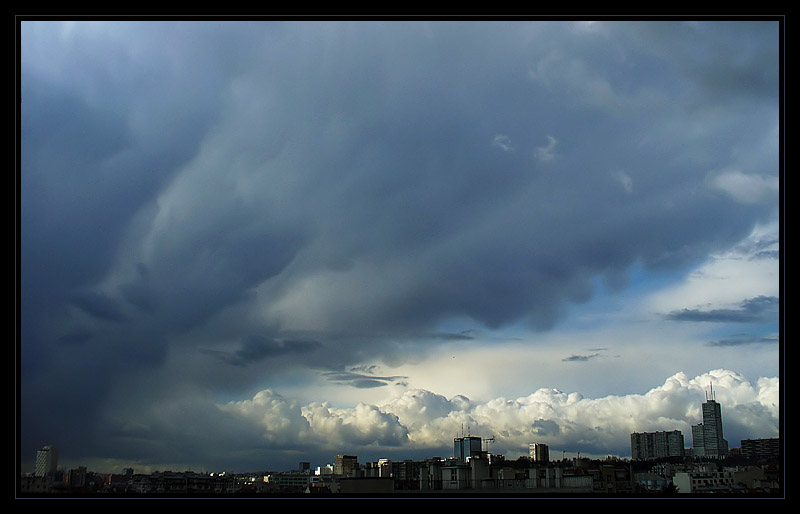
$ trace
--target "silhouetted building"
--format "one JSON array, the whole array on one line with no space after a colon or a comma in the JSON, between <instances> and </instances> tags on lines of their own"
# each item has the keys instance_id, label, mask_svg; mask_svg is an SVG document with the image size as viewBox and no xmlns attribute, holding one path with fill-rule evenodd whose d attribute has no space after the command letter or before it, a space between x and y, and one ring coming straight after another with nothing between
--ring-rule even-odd
<instances>
[{"instance_id":1,"label":"silhouetted building","mask_svg":"<svg viewBox=\"0 0 800 514\"><path fill-rule=\"evenodd\" d=\"M81 487L86 485L87 475L87 468L84 466L80 466L75 469L71 469L68 474L68 485L75 487Z\"/></svg>"},{"instance_id":2,"label":"silhouetted building","mask_svg":"<svg viewBox=\"0 0 800 514\"><path fill-rule=\"evenodd\" d=\"M339 483L339 492L343 494L385 494L394 492L394 482L392 478L388 477L371 477L367 478L353 477L341 479Z\"/></svg>"}]
</instances>

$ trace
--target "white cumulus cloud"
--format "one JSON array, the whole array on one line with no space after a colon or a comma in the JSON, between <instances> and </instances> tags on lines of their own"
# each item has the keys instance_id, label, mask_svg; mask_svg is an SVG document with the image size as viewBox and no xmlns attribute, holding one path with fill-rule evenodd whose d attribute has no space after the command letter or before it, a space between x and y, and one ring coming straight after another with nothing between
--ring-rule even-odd
<instances>
[{"instance_id":1,"label":"white cumulus cloud","mask_svg":"<svg viewBox=\"0 0 800 514\"><path fill-rule=\"evenodd\" d=\"M390 446L400 446L405 443L407 436L407 429L399 423L398 418L390 413L383 412L375 406L359 403L355 408L334 409L326 403L313 403L303 409L303 416L307 419L315 433L321 441L326 441L330 444L365 446L373 445Z\"/></svg>"},{"instance_id":2,"label":"white cumulus cloud","mask_svg":"<svg viewBox=\"0 0 800 514\"><path fill-rule=\"evenodd\" d=\"M684 372L678 372L644 394L614 395L598 398L588 398L576 392L571 393L545 388L515 399L497 398L484 402L474 402L463 396L450 398L422 389L409 390L381 406L360 403L350 408L336 408L327 403L313 403L300 407L268 390L258 392L251 401L232 402L222 407L224 411L238 414L261 428L267 440L277 442L313 434L316 441L332 451L353 452L376 446L416 450L426 448L449 448L453 437L466 431L486 438L495 437L495 446L490 450L513 457L523 453L529 442L545 442L556 450L579 451L588 454L629 455L630 432L680 430L684 435L686 447L692 447L691 426L702 422L701 406L712 387L714 396L721 405L725 432L731 446L737 446L742 438L777 437L779 395L778 378L761 377L754 383L734 371L717 369L690 379Z\"/></svg>"},{"instance_id":3,"label":"white cumulus cloud","mask_svg":"<svg viewBox=\"0 0 800 514\"><path fill-rule=\"evenodd\" d=\"M255 394L251 400L232 402L219 406L223 411L239 416L261 428L261 432L267 441L277 443L288 443L292 441L302 441L311 434L311 429L307 420L302 417L300 409L296 402L286 399L270 390L263 390Z\"/></svg>"}]
</instances>

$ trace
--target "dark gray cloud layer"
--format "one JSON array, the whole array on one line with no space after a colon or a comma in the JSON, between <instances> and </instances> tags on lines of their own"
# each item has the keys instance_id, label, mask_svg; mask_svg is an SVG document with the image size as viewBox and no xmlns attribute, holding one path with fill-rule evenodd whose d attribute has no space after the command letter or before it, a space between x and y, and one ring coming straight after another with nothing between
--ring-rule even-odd
<instances>
[{"instance_id":1,"label":"dark gray cloud layer","mask_svg":"<svg viewBox=\"0 0 800 514\"><path fill-rule=\"evenodd\" d=\"M355 373L351 371L333 371L322 373L327 379L339 383L348 384L358 388L367 388L382 387L406 378L402 376L377 376L370 374Z\"/></svg>"},{"instance_id":2,"label":"dark gray cloud layer","mask_svg":"<svg viewBox=\"0 0 800 514\"><path fill-rule=\"evenodd\" d=\"M663 270L692 263L745 237L756 223L774 215L774 197L744 202L724 170L734 168L748 176L777 178L778 31L776 23L613 23L586 28L566 23L22 23L20 246L22 395L25 455L57 434L88 453L109 422L110 397L138 404L136 386L157 371L190 391L216 387L245 390L295 366L334 371L370 359L402 359L410 339L422 346L471 334L437 334L439 323L460 316L494 329L523 319L538 331L555 327L568 303L590 300L597 276L619 284L632 264ZM343 377L358 387L378 386L394 377ZM754 303L728 315L759 315L766 306ZM122 405L116 423L137 421Z\"/></svg>"},{"instance_id":3,"label":"dark gray cloud layer","mask_svg":"<svg viewBox=\"0 0 800 514\"><path fill-rule=\"evenodd\" d=\"M245 366L256 363L267 358L296 353L307 354L319 349L321 344L315 341L274 339L264 337L260 335L249 336L242 341L239 349L232 353L227 353L216 350L206 350L205 352L218 358L223 362L239 366Z\"/></svg>"},{"instance_id":4,"label":"dark gray cloud layer","mask_svg":"<svg viewBox=\"0 0 800 514\"><path fill-rule=\"evenodd\" d=\"M586 362L601 355L598 353L587 355L572 355L563 359L561 359L565 362Z\"/></svg>"},{"instance_id":5,"label":"dark gray cloud layer","mask_svg":"<svg viewBox=\"0 0 800 514\"><path fill-rule=\"evenodd\" d=\"M667 319L676 321L732 323L773 322L777 319L780 302L778 297L760 296L742 301L737 309L714 309L710 310L694 309L683 309L679 311L674 311L666 315Z\"/></svg>"},{"instance_id":6,"label":"dark gray cloud layer","mask_svg":"<svg viewBox=\"0 0 800 514\"><path fill-rule=\"evenodd\" d=\"M780 342L778 336L761 336L750 334L734 334L730 336L719 340L711 341L707 343L709 346L722 347L735 347L749 345L776 345Z\"/></svg>"}]
</instances>

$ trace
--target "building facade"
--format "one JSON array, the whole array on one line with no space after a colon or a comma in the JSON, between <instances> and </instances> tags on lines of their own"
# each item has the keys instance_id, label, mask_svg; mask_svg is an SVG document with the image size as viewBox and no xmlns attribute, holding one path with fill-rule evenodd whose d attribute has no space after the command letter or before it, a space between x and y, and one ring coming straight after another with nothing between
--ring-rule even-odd
<instances>
[{"instance_id":1,"label":"building facade","mask_svg":"<svg viewBox=\"0 0 800 514\"><path fill-rule=\"evenodd\" d=\"M736 483L733 471L698 470L690 472L676 472L672 480L679 494L685 494L709 492L726 492L736 489Z\"/></svg>"},{"instance_id":2,"label":"building facade","mask_svg":"<svg viewBox=\"0 0 800 514\"><path fill-rule=\"evenodd\" d=\"M754 458L775 459L779 458L781 450L779 438L770 438L768 439L747 439L741 441L741 451L743 456L750 458Z\"/></svg>"},{"instance_id":3,"label":"building facade","mask_svg":"<svg viewBox=\"0 0 800 514\"><path fill-rule=\"evenodd\" d=\"M692 435L693 443L692 456L701 457L705 455L704 450L704 427L702 423L692 426Z\"/></svg>"},{"instance_id":4,"label":"building facade","mask_svg":"<svg viewBox=\"0 0 800 514\"><path fill-rule=\"evenodd\" d=\"M728 444L723 435L723 425L720 404L715 401L712 387L710 399L707 392L706 402L702 404L702 411L703 423L692 426L693 443L694 453L695 456L717 457L724 457L728 455Z\"/></svg>"},{"instance_id":5,"label":"building facade","mask_svg":"<svg viewBox=\"0 0 800 514\"><path fill-rule=\"evenodd\" d=\"M42 477L56 472L57 470L58 456L58 452L56 448L51 446L44 446L43 448L37 451L34 475Z\"/></svg>"},{"instance_id":6,"label":"building facade","mask_svg":"<svg viewBox=\"0 0 800 514\"><path fill-rule=\"evenodd\" d=\"M458 437L454 439L454 452L453 457L462 463L466 463L470 458L482 455L482 441L481 437L473 436L468 436L464 437Z\"/></svg>"},{"instance_id":7,"label":"building facade","mask_svg":"<svg viewBox=\"0 0 800 514\"><path fill-rule=\"evenodd\" d=\"M359 468L357 456L351 455L336 455L335 457L333 469L334 475L347 476L355 476Z\"/></svg>"},{"instance_id":8,"label":"building facade","mask_svg":"<svg viewBox=\"0 0 800 514\"><path fill-rule=\"evenodd\" d=\"M549 448L547 444L541 443L529 443L529 454L532 461L539 463L549 463Z\"/></svg>"},{"instance_id":9,"label":"building facade","mask_svg":"<svg viewBox=\"0 0 800 514\"><path fill-rule=\"evenodd\" d=\"M277 473L266 476L264 480L266 483L276 487L278 491L291 492L303 492L311 484L311 475L303 472L286 472L282 473Z\"/></svg>"},{"instance_id":10,"label":"building facade","mask_svg":"<svg viewBox=\"0 0 800 514\"><path fill-rule=\"evenodd\" d=\"M660 458L685 456L684 439L683 434L678 430L672 431L665 431L638 433L631 433L631 451L633 460L652 460Z\"/></svg>"}]
</instances>

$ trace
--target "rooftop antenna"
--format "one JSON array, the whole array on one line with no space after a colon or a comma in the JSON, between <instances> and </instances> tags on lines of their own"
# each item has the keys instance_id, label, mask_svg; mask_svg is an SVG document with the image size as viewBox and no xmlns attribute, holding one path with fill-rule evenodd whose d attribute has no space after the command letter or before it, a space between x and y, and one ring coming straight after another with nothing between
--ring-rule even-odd
<instances>
[{"instance_id":1,"label":"rooftop antenna","mask_svg":"<svg viewBox=\"0 0 800 514\"><path fill-rule=\"evenodd\" d=\"M713 391L713 383L714 382L710 381L710 394L709 391L707 391L705 393L706 397L706 401L709 401L709 398L711 401L715 401L715 397ZM710 395L710 399L709 397Z\"/></svg>"}]
</instances>

